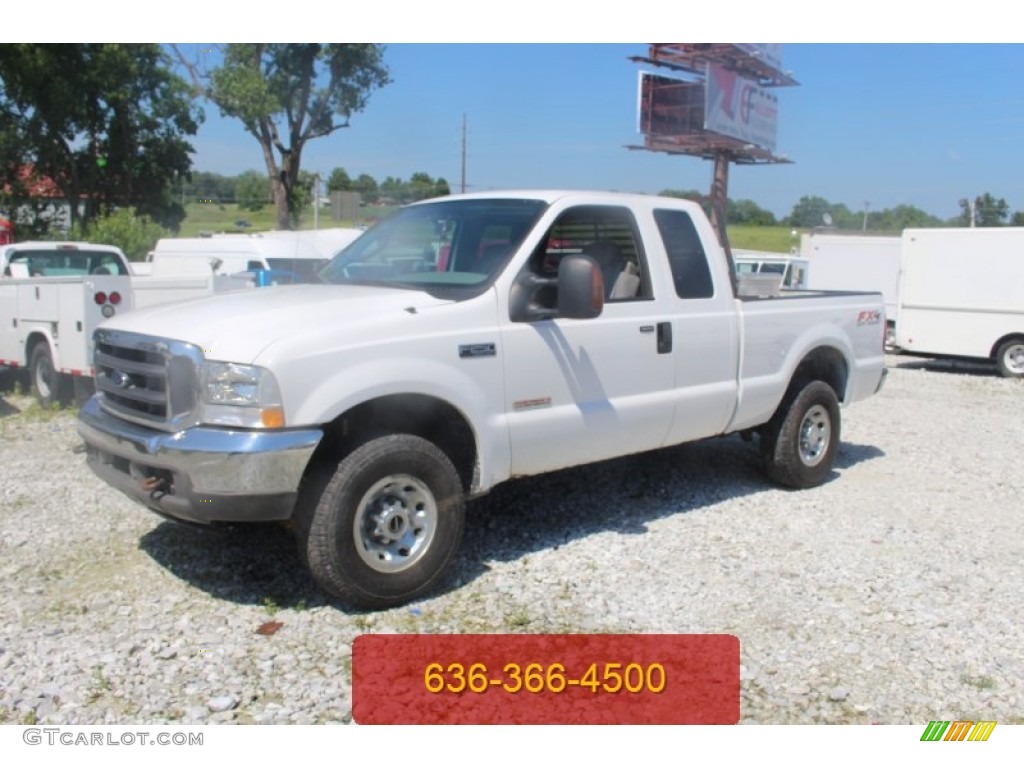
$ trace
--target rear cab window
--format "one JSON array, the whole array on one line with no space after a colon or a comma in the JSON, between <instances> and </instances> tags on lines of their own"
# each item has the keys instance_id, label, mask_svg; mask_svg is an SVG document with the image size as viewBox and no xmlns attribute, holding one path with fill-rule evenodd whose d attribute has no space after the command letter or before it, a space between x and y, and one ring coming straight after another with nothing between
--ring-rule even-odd
<instances>
[{"instance_id":1,"label":"rear cab window","mask_svg":"<svg viewBox=\"0 0 1024 768\"><path fill-rule=\"evenodd\" d=\"M12 265L25 265L30 277L58 277L96 275L124 275L128 274L120 258L112 252L75 249L36 249L17 251L12 254L4 273L10 277Z\"/></svg>"},{"instance_id":2,"label":"rear cab window","mask_svg":"<svg viewBox=\"0 0 1024 768\"><path fill-rule=\"evenodd\" d=\"M662 238L669 260L676 293L680 299L698 299L714 297L714 285L702 242L691 217L685 211L669 209L655 209L654 218Z\"/></svg>"}]
</instances>

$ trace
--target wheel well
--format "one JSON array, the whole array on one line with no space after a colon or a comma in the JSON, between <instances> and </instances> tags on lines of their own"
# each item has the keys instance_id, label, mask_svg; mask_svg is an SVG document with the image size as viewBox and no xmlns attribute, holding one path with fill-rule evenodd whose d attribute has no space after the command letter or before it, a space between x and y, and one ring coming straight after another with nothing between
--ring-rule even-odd
<instances>
[{"instance_id":1,"label":"wheel well","mask_svg":"<svg viewBox=\"0 0 1024 768\"><path fill-rule=\"evenodd\" d=\"M381 397L356 406L325 426L325 433L310 462L302 484L308 488L325 482L341 457L374 438L396 433L417 435L433 443L447 455L458 473L464 488L468 491L472 487L477 469L477 454L474 434L464 415L448 403L433 397L413 394L404 394Z\"/></svg>"},{"instance_id":2,"label":"wheel well","mask_svg":"<svg viewBox=\"0 0 1024 768\"><path fill-rule=\"evenodd\" d=\"M990 358L995 359L1001 346L1008 342L1016 340L1019 341L1024 342L1024 333L1013 332L1005 335L994 343L990 352Z\"/></svg>"},{"instance_id":3,"label":"wheel well","mask_svg":"<svg viewBox=\"0 0 1024 768\"><path fill-rule=\"evenodd\" d=\"M25 360L29 363L31 363L31 356L34 349L40 343L45 344L49 346L49 339L42 333L37 331L31 333L26 340L25 351Z\"/></svg>"},{"instance_id":4,"label":"wheel well","mask_svg":"<svg viewBox=\"0 0 1024 768\"><path fill-rule=\"evenodd\" d=\"M819 380L828 384L836 394L840 402L844 401L848 374L847 362L839 351L831 347L819 347L807 354L797 367L791 380L790 388L799 387L805 382Z\"/></svg>"}]
</instances>

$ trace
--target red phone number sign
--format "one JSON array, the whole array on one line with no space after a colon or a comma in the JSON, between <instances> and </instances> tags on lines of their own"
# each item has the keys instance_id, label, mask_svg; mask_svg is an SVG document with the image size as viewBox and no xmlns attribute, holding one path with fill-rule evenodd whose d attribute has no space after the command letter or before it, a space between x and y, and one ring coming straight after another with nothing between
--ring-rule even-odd
<instances>
[{"instance_id":1,"label":"red phone number sign","mask_svg":"<svg viewBox=\"0 0 1024 768\"><path fill-rule=\"evenodd\" d=\"M731 635L362 635L355 639L352 652L353 718L361 724L735 724L739 719L739 639Z\"/></svg>"}]
</instances>

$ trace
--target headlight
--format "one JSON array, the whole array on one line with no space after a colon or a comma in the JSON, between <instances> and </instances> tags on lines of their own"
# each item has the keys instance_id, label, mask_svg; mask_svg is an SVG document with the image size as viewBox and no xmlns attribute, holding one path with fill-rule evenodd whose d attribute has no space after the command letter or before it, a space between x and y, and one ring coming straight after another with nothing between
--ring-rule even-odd
<instances>
[{"instance_id":1,"label":"headlight","mask_svg":"<svg viewBox=\"0 0 1024 768\"><path fill-rule=\"evenodd\" d=\"M284 426L285 421L282 398L275 378L269 370L256 366L208 361L203 364L201 385L203 405L201 421L208 424L254 428L275 428Z\"/></svg>"}]
</instances>

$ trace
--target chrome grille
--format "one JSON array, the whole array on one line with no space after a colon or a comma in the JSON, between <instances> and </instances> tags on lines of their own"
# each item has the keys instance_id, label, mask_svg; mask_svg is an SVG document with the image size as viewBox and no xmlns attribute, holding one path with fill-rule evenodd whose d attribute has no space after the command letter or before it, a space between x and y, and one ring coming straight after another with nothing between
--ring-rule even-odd
<instances>
[{"instance_id":1,"label":"chrome grille","mask_svg":"<svg viewBox=\"0 0 1024 768\"><path fill-rule=\"evenodd\" d=\"M192 423L199 392L199 371L203 357L198 347L183 342L136 334L102 329L95 332L94 366L96 375L96 385L102 408L112 414L126 420L170 431L176 431Z\"/></svg>"}]
</instances>

